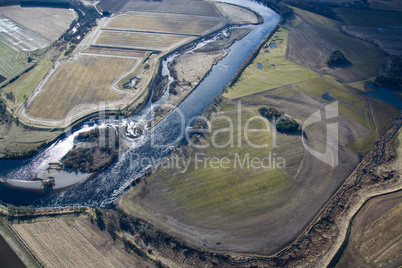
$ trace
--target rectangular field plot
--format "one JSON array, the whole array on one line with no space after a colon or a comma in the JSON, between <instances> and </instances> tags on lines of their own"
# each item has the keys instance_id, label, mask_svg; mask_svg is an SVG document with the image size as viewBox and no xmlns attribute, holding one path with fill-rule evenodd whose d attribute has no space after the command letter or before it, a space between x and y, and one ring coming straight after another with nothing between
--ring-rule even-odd
<instances>
[{"instance_id":1,"label":"rectangular field plot","mask_svg":"<svg viewBox=\"0 0 402 268\"><path fill-rule=\"evenodd\" d=\"M134 33L120 32L103 31L100 35L96 42L98 44L114 46L130 47L142 49L168 50L172 47L176 45L183 44L191 40L193 38L180 36L159 34Z\"/></svg>"},{"instance_id":2,"label":"rectangular field plot","mask_svg":"<svg viewBox=\"0 0 402 268\"><path fill-rule=\"evenodd\" d=\"M0 14L0 38L2 38L15 47L21 50L26 51L33 51L45 47L49 44L50 40L47 39L35 32L12 20Z\"/></svg>"},{"instance_id":3,"label":"rectangular field plot","mask_svg":"<svg viewBox=\"0 0 402 268\"><path fill-rule=\"evenodd\" d=\"M36 117L48 119L61 119L67 116L70 110L79 105L93 104L97 104L101 102L112 102L120 99L124 96L115 92L111 88L112 83L120 77L131 70L137 60L131 59L81 56L78 60L64 63L56 70L42 90L44 91L37 97L29 108L28 112L32 115Z\"/></svg>"},{"instance_id":4,"label":"rectangular field plot","mask_svg":"<svg viewBox=\"0 0 402 268\"><path fill-rule=\"evenodd\" d=\"M30 8L17 6L5 6L0 8L0 13L5 16L17 23L35 32L40 35L49 40L53 40L58 38L65 30L67 30L70 24L73 20L75 16L74 10L55 8L34 7Z\"/></svg>"},{"instance_id":5,"label":"rectangular field plot","mask_svg":"<svg viewBox=\"0 0 402 268\"><path fill-rule=\"evenodd\" d=\"M28 246L45 266L46 267L113 267L108 260L85 239L77 230L70 227L67 224L60 220L56 220L49 222L40 222L33 224L22 224L14 226L15 231L19 234Z\"/></svg>"},{"instance_id":6,"label":"rectangular field plot","mask_svg":"<svg viewBox=\"0 0 402 268\"><path fill-rule=\"evenodd\" d=\"M349 8L337 8L336 11L341 17L341 18L346 25L360 26L367 27L402 27L402 12L395 12L375 10L365 10Z\"/></svg>"},{"instance_id":7,"label":"rectangular field plot","mask_svg":"<svg viewBox=\"0 0 402 268\"><path fill-rule=\"evenodd\" d=\"M25 60L21 59L18 58L19 54L19 52L11 47L5 42L0 38L0 75L6 77L4 78L8 78L14 74L15 74L20 71L26 66L27 66L27 62Z\"/></svg>"},{"instance_id":8,"label":"rectangular field plot","mask_svg":"<svg viewBox=\"0 0 402 268\"><path fill-rule=\"evenodd\" d=\"M149 54L150 52L142 50L126 49L111 48L105 47L98 47L94 46L96 47L90 47L84 50L82 53L92 54L105 55L109 55L127 57L133 57L144 58L148 52Z\"/></svg>"},{"instance_id":9,"label":"rectangular field plot","mask_svg":"<svg viewBox=\"0 0 402 268\"><path fill-rule=\"evenodd\" d=\"M107 26L108 28L136 30L157 32L176 33L198 35L200 35L209 30L221 25L223 21L218 17L196 16L190 16L174 14L156 14L135 12L128 15L121 15L110 21Z\"/></svg>"}]
</instances>

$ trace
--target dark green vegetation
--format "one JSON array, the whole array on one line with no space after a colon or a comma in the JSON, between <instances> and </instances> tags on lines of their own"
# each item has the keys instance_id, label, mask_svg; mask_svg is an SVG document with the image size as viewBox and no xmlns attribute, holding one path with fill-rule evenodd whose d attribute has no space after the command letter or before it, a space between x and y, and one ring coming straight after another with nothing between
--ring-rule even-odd
<instances>
[{"instance_id":1,"label":"dark green vegetation","mask_svg":"<svg viewBox=\"0 0 402 268\"><path fill-rule=\"evenodd\" d=\"M393 12L377 10L358 9L348 8L337 8L336 11L340 15L342 20L344 24L348 25L370 27L402 27L402 12Z\"/></svg>"},{"instance_id":2,"label":"dark green vegetation","mask_svg":"<svg viewBox=\"0 0 402 268\"><path fill-rule=\"evenodd\" d=\"M299 125L296 121L285 116L275 108L269 108L263 107L258 109L258 110L261 115L262 116L271 121L278 122L274 125L278 131L282 133L294 133L299 130ZM283 115L283 118L279 118L282 117Z\"/></svg>"},{"instance_id":3,"label":"dark green vegetation","mask_svg":"<svg viewBox=\"0 0 402 268\"><path fill-rule=\"evenodd\" d=\"M375 83L379 84L380 86L397 90L402 90L402 56L398 56L400 57L392 57L390 67L387 75L383 76L378 76L375 81Z\"/></svg>"},{"instance_id":4,"label":"dark green vegetation","mask_svg":"<svg viewBox=\"0 0 402 268\"><path fill-rule=\"evenodd\" d=\"M273 108L271 108L261 107L263 108L259 108L258 110L261 115L262 116L266 118L271 121L276 119L282 116L282 112L281 114L277 109Z\"/></svg>"},{"instance_id":5,"label":"dark green vegetation","mask_svg":"<svg viewBox=\"0 0 402 268\"><path fill-rule=\"evenodd\" d=\"M349 62L348 61L344 55L340 50L337 50L332 53L327 62L327 65L332 67L345 65Z\"/></svg>"},{"instance_id":6,"label":"dark green vegetation","mask_svg":"<svg viewBox=\"0 0 402 268\"><path fill-rule=\"evenodd\" d=\"M69 151L62 161L65 167L86 172L94 172L106 167L118 159L119 151L119 139L117 135L117 131L111 128L103 129L104 130L97 129L84 133L80 133L77 139L82 142L80 145Z\"/></svg>"},{"instance_id":7,"label":"dark green vegetation","mask_svg":"<svg viewBox=\"0 0 402 268\"><path fill-rule=\"evenodd\" d=\"M299 129L299 125L295 120L289 119L279 121L276 125L276 129L280 132L285 133L294 133L298 131Z\"/></svg>"}]
</instances>

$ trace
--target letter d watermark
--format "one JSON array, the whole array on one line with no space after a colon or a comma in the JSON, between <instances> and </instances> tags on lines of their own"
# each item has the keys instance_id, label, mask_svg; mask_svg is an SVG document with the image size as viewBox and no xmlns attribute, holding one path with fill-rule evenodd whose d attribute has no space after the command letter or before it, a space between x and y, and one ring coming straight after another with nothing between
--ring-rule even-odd
<instances>
[{"instance_id":1,"label":"letter d watermark","mask_svg":"<svg viewBox=\"0 0 402 268\"><path fill-rule=\"evenodd\" d=\"M305 149L315 157L320 160L333 167L336 167L338 164L338 147L339 143L338 138L338 123L331 123L327 125L327 136L326 149L325 153L321 153L316 151L308 146L307 145L304 139L304 135L302 135L302 141ZM326 119L338 117L338 101L332 103L325 106L325 115ZM322 121L320 110L318 110L308 118L304 123L302 128L303 134L305 128L315 123Z\"/></svg>"}]
</instances>

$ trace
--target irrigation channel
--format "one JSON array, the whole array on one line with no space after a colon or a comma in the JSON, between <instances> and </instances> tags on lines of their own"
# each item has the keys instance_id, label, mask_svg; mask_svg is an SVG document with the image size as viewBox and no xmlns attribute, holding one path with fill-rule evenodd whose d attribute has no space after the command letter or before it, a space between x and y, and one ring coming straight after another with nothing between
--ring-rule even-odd
<instances>
[{"instance_id":1,"label":"irrigation channel","mask_svg":"<svg viewBox=\"0 0 402 268\"><path fill-rule=\"evenodd\" d=\"M123 153L115 163L90 179L66 189L48 194L19 190L0 185L0 201L7 204L22 205L33 205L38 208L78 206L101 207L110 207L130 186L131 181L147 170L150 165L156 165L171 155L172 149L183 141L187 127L192 125L223 89L235 74L239 67L248 56L273 29L280 20L280 16L272 10L258 3L248 0L227 0L226 2L248 7L257 12L264 18L264 23L258 26L245 37L232 45L227 56L214 66L209 74L185 100L168 116L162 121L139 137L126 133L125 140L130 142L130 148ZM45 170L50 162L60 160L73 147L74 137L81 133L97 127L114 126L127 126L128 130L150 118L152 111L168 98L168 91L159 102L148 104L140 113L125 119L103 119L89 120L31 158L22 160L0 160L0 177L14 179L30 180L38 173ZM163 62L162 75L168 74L167 65L176 55L172 55ZM199 47L209 41L205 40L196 45Z\"/></svg>"}]
</instances>

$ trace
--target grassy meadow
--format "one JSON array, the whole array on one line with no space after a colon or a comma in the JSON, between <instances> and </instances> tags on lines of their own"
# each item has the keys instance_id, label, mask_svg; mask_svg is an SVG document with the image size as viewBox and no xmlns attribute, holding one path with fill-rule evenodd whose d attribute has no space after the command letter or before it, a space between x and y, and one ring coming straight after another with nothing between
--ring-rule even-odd
<instances>
[{"instance_id":1,"label":"grassy meadow","mask_svg":"<svg viewBox=\"0 0 402 268\"><path fill-rule=\"evenodd\" d=\"M16 98L18 103L23 103L29 95L35 88L43 78L52 66L53 62L46 60L41 60L34 68L23 74L15 81L12 83L7 85L4 89L4 91L9 92L13 92Z\"/></svg>"},{"instance_id":2,"label":"grassy meadow","mask_svg":"<svg viewBox=\"0 0 402 268\"><path fill-rule=\"evenodd\" d=\"M220 107L220 113L211 117L212 132L206 135L205 139L201 139L201 145L210 145L206 149L194 149L190 154L190 163L188 169L184 173L182 169L162 165L158 171L152 174L148 181L151 186L154 182L163 185L162 189L170 189L163 195L178 206L181 210L191 214L195 217L207 216L211 218L219 218L227 220L234 217L242 219L249 217L255 217L270 207L275 209L279 196L284 194L284 190L293 184L292 180L288 178L283 170L274 166L270 169L262 168L253 168L250 163L253 158L263 159L271 154L273 162L272 133L254 132L248 132L248 139L254 144L268 146L257 150L247 143L244 133L246 122L254 116L259 116L258 112L247 107L241 110L241 121L238 116L237 103L228 101ZM248 129L267 129L265 122L260 118L249 122ZM214 132L226 128L233 128L233 147L227 146L223 149L213 145L223 146L230 143L229 132ZM227 162L223 165L229 168L223 168L214 162L214 156L218 159L227 158ZM241 166L248 154L250 161L248 165ZM240 135L241 146L238 146L238 139ZM264 165L269 165L266 161Z\"/></svg>"},{"instance_id":3,"label":"grassy meadow","mask_svg":"<svg viewBox=\"0 0 402 268\"><path fill-rule=\"evenodd\" d=\"M4 40L0 39L0 75L4 76L5 78L9 78L16 74L28 66L28 64L26 58L19 58L20 52L16 49L13 48L7 44Z\"/></svg>"},{"instance_id":4,"label":"grassy meadow","mask_svg":"<svg viewBox=\"0 0 402 268\"><path fill-rule=\"evenodd\" d=\"M318 74L306 68L291 62L285 59L289 29L285 26L282 26L264 46L258 55L251 64L246 69L233 87L227 89L227 92L223 95L226 97L232 99L264 91L286 85L310 79L319 76ZM270 47L270 44L276 44L276 48ZM258 65L263 66L260 70Z\"/></svg>"}]
</instances>

